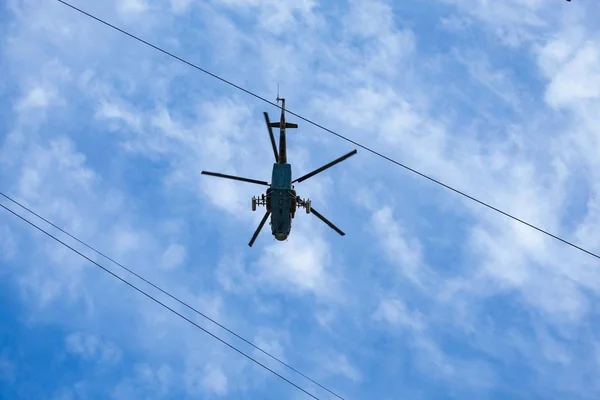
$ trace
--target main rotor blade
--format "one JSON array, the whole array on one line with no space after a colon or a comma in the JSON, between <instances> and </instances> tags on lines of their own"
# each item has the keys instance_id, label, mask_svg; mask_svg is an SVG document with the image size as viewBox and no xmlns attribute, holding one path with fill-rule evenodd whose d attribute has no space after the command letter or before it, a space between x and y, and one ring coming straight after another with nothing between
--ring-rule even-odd
<instances>
[{"instance_id":1,"label":"main rotor blade","mask_svg":"<svg viewBox=\"0 0 600 400\"><path fill-rule=\"evenodd\" d=\"M347 154L321 167L308 174L305 175L293 181L292 183L299 182L301 182L327 169L357 153L356 149Z\"/></svg>"},{"instance_id":2,"label":"main rotor blade","mask_svg":"<svg viewBox=\"0 0 600 400\"><path fill-rule=\"evenodd\" d=\"M256 184L269 186L269 182L262 181L246 178L235 176L218 173L206 171L202 171L201 174L223 178L235 180Z\"/></svg>"},{"instance_id":3,"label":"main rotor blade","mask_svg":"<svg viewBox=\"0 0 600 400\"><path fill-rule=\"evenodd\" d=\"M346 234L342 231L336 226L328 220L321 214L311 206L310 213L314 214L316 216L320 219L330 227L342 236Z\"/></svg>"},{"instance_id":4,"label":"main rotor blade","mask_svg":"<svg viewBox=\"0 0 600 400\"><path fill-rule=\"evenodd\" d=\"M258 227L254 233L248 245L250 246L248 247L252 247L252 246L258 236L264 225L271 212L270 211L266 211L266 212Z\"/></svg>"},{"instance_id":5,"label":"main rotor blade","mask_svg":"<svg viewBox=\"0 0 600 400\"><path fill-rule=\"evenodd\" d=\"M278 152L276 144L275 139L269 117L267 112L264 112L264 116L266 124L268 129L273 150L276 162L279 162Z\"/></svg>"}]
</instances>

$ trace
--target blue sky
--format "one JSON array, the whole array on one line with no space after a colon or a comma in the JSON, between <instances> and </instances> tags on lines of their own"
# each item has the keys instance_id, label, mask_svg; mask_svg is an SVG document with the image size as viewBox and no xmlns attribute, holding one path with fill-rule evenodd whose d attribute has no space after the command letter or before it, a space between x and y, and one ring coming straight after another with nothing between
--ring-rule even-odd
<instances>
[{"instance_id":1,"label":"blue sky","mask_svg":"<svg viewBox=\"0 0 600 400\"><path fill-rule=\"evenodd\" d=\"M299 193L348 234L343 239L314 217L298 213L288 242L276 242L265 228L252 250L246 246L263 213L250 211L250 199L261 187L200 176L204 169L268 180L273 157L261 112L277 117L277 110L53 1L10 0L0 3L0 189L347 399L527 398L595 399L599 397L600 343L597 306L600 292L600 262L359 149L358 155L297 187ZM289 109L474 196L596 252L600 252L600 136L597 119L600 96L599 4L589 1L505 0L501 2L448 0L401 1L133 0L96 2L73 0L74 4L273 101L278 84ZM276 399L309 398L4 211L0 215L0 397L10 399ZM288 155L297 177L353 149L352 145L290 115L300 126L288 136ZM31 220L324 400L333 397L36 219L3 199L2 203Z\"/></svg>"}]
</instances>

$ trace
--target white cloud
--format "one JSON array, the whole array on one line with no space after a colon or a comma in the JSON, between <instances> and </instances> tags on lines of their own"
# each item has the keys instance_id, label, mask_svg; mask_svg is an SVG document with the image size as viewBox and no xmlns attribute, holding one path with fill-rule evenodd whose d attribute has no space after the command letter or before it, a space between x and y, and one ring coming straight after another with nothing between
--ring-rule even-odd
<instances>
[{"instance_id":1,"label":"white cloud","mask_svg":"<svg viewBox=\"0 0 600 400\"><path fill-rule=\"evenodd\" d=\"M205 369L205 374L202 379L202 384L204 388L208 391L216 394L222 396L226 395L228 390L228 381L226 376L223 371L219 368L212 365L207 365Z\"/></svg>"},{"instance_id":2,"label":"white cloud","mask_svg":"<svg viewBox=\"0 0 600 400\"><path fill-rule=\"evenodd\" d=\"M183 376L186 391L188 395L194 397L208 394L215 394L219 396L223 396L227 394L229 389L228 379L223 370L220 366L209 363L204 365L188 364L184 377Z\"/></svg>"},{"instance_id":3,"label":"white cloud","mask_svg":"<svg viewBox=\"0 0 600 400\"><path fill-rule=\"evenodd\" d=\"M106 341L92 334L87 334L79 332L75 332L66 337L65 342L66 350L71 353L78 355L87 360L92 361L96 361L103 364L114 364L119 362L121 358L121 349L111 342Z\"/></svg>"},{"instance_id":4,"label":"white cloud","mask_svg":"<svg viewBox=\"0 0 600 400\"><path fill-rule=\"evenodd\" d=\"M179 244L171 244L163 253L162 258L161 267L170 270L174 269L180 266L185 261L186 253L185 247Z\"/></svg>"},{"instance_id":5,"label":"white cloud","mask_svg":"<svg viewBox=\"0 0 600 400\"><path fill-rule=\"evenodd\" d=\"M371 225L377 236L380 244L383 248L387 256L391 261L399 266L404 274L413 279L417 279L416 275L423 266L421 258L421 246L417 239L406 239L406 235L402 230L400 224L395 221L391 207L387 206L374 211L371 220Z\"/></svg>"},{"instance_id":6,"label":"white cloud","mask_svg":"<svg viewBox=\"0 0 600 400\"><path fill-rule=\"evenodd\" d=\"M112 396L117 399L148 398L164 398L172 393L173 387L176 382L176 377L173 370L169 365L163 364L156 367L151 366L145 363L139 363L134 365L130 375L123 378L115 387L112 391Z\"/></svg>"},{"instance_id":7,"label":"white cloud","mask_svg":"<svg viewBox=\"0 0 600 400\"><path fill-rule=\"evenodd\" d=\"M195 0L171 0L171 6L174 12L177 13L183 13L187 11L194 1Z\"/></svg>"},{"instance_id":8,"label":"white cloud","mask_svg":"<svg viewBox=\"0 0 600 400\"><path fill-rule=\"evenodd\" d=\"M345 377L352 381L356 382L360 382L362 379L362 375L360 371L351 363L345 355L339 354L328 354L326 359L321 362L323 363L322 367L329 372L335 373Z\"/></svg>"},{"instance_id":9,"label":"white cloud","mask_svg":"<svg viewBox=\"0 0 600 400\"><path fill-rule=\"evenodd\" d=\"M426 338L419 338L415 340L415 346L420 353L417 358L417 365L428 373L435 377L450 381L458 381L455 389L459 390L465 387L488 389L493 388L500 381L488 363L469 360L467 361L450 357L443 351L438 346L433 340Z\"/></svg>"},{"instance_id":10,"label":"white cloud","mask_svg":"<svg viewBox=\"0 0 600 400\"><path fill-rule=\"evenodd\" d=\"M549 361L566 365L572 365L573 357L567 349L560 343L545 332L541 332L540 336L542 351L543 354Z\"/></svg>"},{"instance_id":11,"label":"white cloud","mask_svg":"<svg viewBox=\"0 0 600 400\"><path fill-rule=\"evenodd\" d=\"M31 89L27 94L17 105L17 110L23 110L33 108L45 108L56 102L59 99L56 93L51 89L47 89L39 86Z\"/></svg>"},{"instance_id":12,"label":"white cloud","mask_svg":"<svg viewBox=\"0 0 600 400\"><path fill-rule=\"evenodd\" d=\"M461 0L440 0L441 2L455 5L461 12L481 21L482 28L488 30L498 38L501 43L512 47L516 47L536 37L537 30L550 26L549 16L552 15L543 8L547 6L547 2L540 0L509 0L501 2L496 2L484 0L469 1ZM560 7L555 7L556 12ZM564 7L565 4L559 4Z\"/></svg>"},{"instance_id":13,"label":"white cloud","mask_svg":"<svg viewBox=\"0 0 600 400\"><path fill-rule=\"evenodd\" d=\"M230 8L234 8L238 11L255 13L258 8L257 18L258 24L262 29L268 32L276 34L282 34L297 29L300 24L299 17L310 18L313 10L317 4L314 0L304 0L300 1L288 0L277 1L263 0L219 0L216 4L226 6Z\"/></svg>"},{"instance_id":14,"label":"white cloud","mask_svg":"<svg viewBox=\"0 0 600 400\"><path fill-rule=\"evenodd\" d=\"M251 293L262 290L265 285L282 293L290 292L299 295L310 294L323 301L342 301L345 297L342 291L342 280L336 274L341 268L333 263L329 248L322 236L330 232L322 233L318 231L314 221L310 221L308 226L297 224L292 228L292 232L285 242L278 242L262 246L261 242L268 241L275 242L267 223L252 249L262 250L255 263L245 265L240 256L224 256L219 265L217 271L219 281L225 290L238 293L242 292ZM297 215L297 219L306 215Z\"/></svg>"},{"instance_id":15,"label":"white cloud","mask_svg":"<svg viewBox=\"0 0 600 400\"><path fill-rule=\"evenodd\" d=\"M148 5L146 0L122 0L117 3L119 12L126 14L140 14L148 10Z\"/></svg>"},{"instance_id":16,"label":"white cloud","mask_svg":"<svg viewBox=\"0 0 600 400\"><path fill-rule=\"evenodd\" d=\"M273 356L284 362L286 361L285 354L284 346L281 342L281 335L271 331L265 332L260 333L255 339L253 343L261 349ZM263 357L263 353L256 349L255 348L254 353L255 356Z\"/></svg>"},{"instance_id":17,"label":"white cloud","mask_svg":"<svg viewBox=\"0 0 600 400\"><path fill-rule=\"evenodd\" d=\"M116 245L114 249L117 256L121 255L125 253L131 253L140 251L141 247L141 241L142 241L138 232L128 227L118 227L113 233L115 240Z\"/></svg>"},{"instance_id":18,"label":"white cloud","mask_svg":"<svg viewBox=\"0 0 600 400\"><path fill-rule=\"evenodd\" d=\"M272 244L267 246L258 261L260 279L273 284L282 289L303 293L308 292L320 297L332 299L340 295L336 282L336 278L329 271L331 260L329 249L324 240L317 234L308 235L307 233L295 229L286 242ZM266 237L270 232L264 232Z\"/></svg>"},{"instance_id":19,"label":"white cloud","mask_svg":"<svg viewBox=\"0 0 600 400\"><path fill-rule=\"evenodd\" d=\"M139 116L137 116L135 112L128 110L126 106L121 105L105 100L101 102L95 117L105 119L122 121L130 129L136 132L139 132L141 128L141 122Z\"/></svg>"},{"instance_id":20,"label":"white cloud","mask_svg":"<svg viewBox=\"0 0 600 400\"><path fill-rule=\"evenodd\" d=\"M373 315L373 318L377 321L384 321L391 325L400 326L416 331L421 331L425 328L423 315L418 312L409 310L404 302L398 299L387 299L381 301L377 309Z\"/></svg>"},{"instance_id":21,"label":"white cloud","mask_svg":"<svg viewBox=\"0 0 600 400\"><path fill-rule=\"evenodd\" d=\"M394 22L394 17L391 5L384 1L375 1L371 2L357 1L349 1L349 13L344 20L344 27L351 36L355 35L362 38L374 38L383 33L387 33L396 29Z\"/></svg>"},{"instance_id":22,"label":"white cloud","mask_svg":"<svg viewBox=\"0 0 600 400\"><path fill-rule=\"evenodd\" d=\"M523 106L521 98L524 93L520 93L514 86L514 79L510 70L499 70L490 65L490 61L484 53L473 51L466 51L460 52L455 49L453 53L456 58L465 68L475 82L479 83L514 109L520 111Z\"/></svg>"},{"instance_id":23,"label":"white cloud","mask_svg":"<svg viewBox=\"0 0 600 400\"><path fill-rule=\"evenodd\" d=\"M574 55L556 72L547 88L546 99L551 106L558 107L570 105L575 106L582 100L592 100L600 98L600 54L597 49L598 47L596 43L592 41L588 41L581 48L577 49Z\"/></svg>"},{"instance_id":24,"label":"white cloud","mask_svg":"<svg viewBox=\"0 0 600 400\"><path fill-rule=\"evenodd\" d=\"M26 151L28 156L23 162L19 183L21 195L27 199L37 202L42 190L48 191L53 189L48 185L48 178L57 175L66 180L62 186L71 190L81 190L88 191L99 178L93 171L86 166L86 157L75 149L71 140L65 137L56 137L46 146L34 144ZM18 155L13 153L13 157Z\"/></svg>"}]
</instances>

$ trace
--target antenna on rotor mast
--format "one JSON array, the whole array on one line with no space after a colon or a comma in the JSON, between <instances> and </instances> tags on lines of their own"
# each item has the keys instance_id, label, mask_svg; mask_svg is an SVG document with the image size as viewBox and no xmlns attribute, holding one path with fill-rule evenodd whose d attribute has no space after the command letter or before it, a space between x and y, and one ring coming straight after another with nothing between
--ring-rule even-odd
<instances>
[{"instance_id":1,"label":"antenna on rotor mast","mask_svg":"<svg viewBox=\"0 0 600 400\"><path fill-rule=\"evenodd\" d=\"M277 97L276 101L279 103L280 98L279 95L279 83L277 83Z\"/></svg>"}]
</instances>

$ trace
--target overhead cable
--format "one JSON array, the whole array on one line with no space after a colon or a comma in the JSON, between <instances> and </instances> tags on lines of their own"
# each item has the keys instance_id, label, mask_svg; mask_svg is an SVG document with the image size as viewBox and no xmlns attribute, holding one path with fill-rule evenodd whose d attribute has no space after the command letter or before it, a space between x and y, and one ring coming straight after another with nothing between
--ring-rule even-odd
<instances>
[{"instance_id":1,"label":"overhead cable","mask_svg":"<svg viewBox=\"0 0 600 400\"><path fill-rule=\"evenodd\" d=\"M295 116L306 122L357 146L390 162L456 193L522 224L585 253L600 260L600 255L586 249L534 225L468 194L414 169L391 158L381 153L342 135L311 120L289 110L285 110L290 114ZM229 81L194 64L138 37L80 9L62 0L57 1L87 16L124 34L157 50L194 68L208 75L273 106L281 108L279 105L263 97Z\"/></svg>"},{"instance_id":2,"label":"overhead cable","mask_svg":"<svg viewBox=\"0 0 600 400\"><path fill-rule=\"evenodd\" d=\"M118 262L109 256L84 242L60 227L24 205L4 193L0 191L0 195L11 202L35 216L53 227L89 249L104 258L131 274L192 311L228 332L244 342L296 373L323 389L342 400L346 400L344 398L306 375L295 368L256 345L212 318L171 294L129 268Z\"/></svg>"},{"instance_id":3,"label":"overhead cable","mask_svg":"<svg viewBox=\"0 0 600 400\"><path fill-rule=\"evenodd\" d=\"M4 209L33 227L56 241L104 271L155 302L191 324L225 345L276 376L312 398L319 400L317 397L290 380L234 346L228 342L222 339L159 300L125 279L120 277L110 270L82 253L34 223L4 205L0 203L0 207Z\"/></svg>"}]
</instances>

